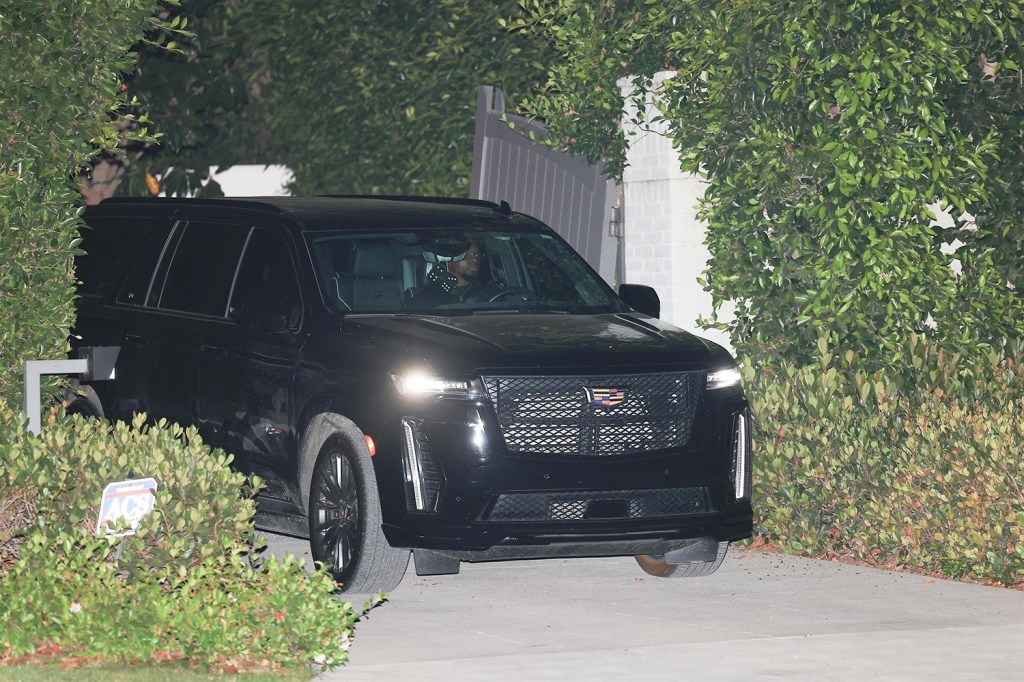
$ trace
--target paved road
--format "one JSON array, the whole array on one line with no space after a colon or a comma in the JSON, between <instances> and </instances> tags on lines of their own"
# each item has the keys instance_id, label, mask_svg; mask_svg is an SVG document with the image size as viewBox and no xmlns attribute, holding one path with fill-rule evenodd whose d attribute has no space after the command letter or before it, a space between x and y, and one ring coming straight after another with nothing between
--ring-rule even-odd
<instances>
[{"instance_id":1,"label":"paved road","mask_svg":"<svg viewBox=\"0 0 1024 682\"><path fill-rule=\"evenodd\" d=\"M319 677L320 682L503 680L741 680L1024 681L1024 593L833 563L740 550L732 552L715 575L698 579L657 579L642 573L631 558L525 561L462 565L460 575L418 578L412 568L388 601L359 622L348 666ZM303 542L273 536L270 551L309 555Z\"/></svg>"}]
</instances>

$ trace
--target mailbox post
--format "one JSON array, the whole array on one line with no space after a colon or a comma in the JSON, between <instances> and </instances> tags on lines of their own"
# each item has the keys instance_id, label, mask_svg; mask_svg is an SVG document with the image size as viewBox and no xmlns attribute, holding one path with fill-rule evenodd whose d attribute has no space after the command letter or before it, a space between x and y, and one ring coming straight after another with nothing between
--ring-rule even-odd
<instances>
[{"instance_id":1,"label":"mailbox post","mask_svg":"<svg viewBox=\"0 0 1024 682\"><path fill-rule=\"evenodd\" d=\"M26 427L28 431L38 435L41 429L41 400L40 387L42 375L67 374L80 374L84 380L105 380L114 378L114 367L120 348L119 346L80 347L78 359L50 360L30 360L24 362L24 411L28 422Z\"/></svg>"}]
</instances>

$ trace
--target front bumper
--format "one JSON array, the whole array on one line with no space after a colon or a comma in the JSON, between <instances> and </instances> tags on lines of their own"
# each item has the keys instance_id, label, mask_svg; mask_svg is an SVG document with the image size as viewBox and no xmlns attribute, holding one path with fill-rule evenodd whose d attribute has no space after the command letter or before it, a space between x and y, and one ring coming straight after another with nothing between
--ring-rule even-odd
<instances>
[{"instance_id":1,"label":"front bumper","mask_svg":"<svg viewBox=\"0 0 1024 682\"><path fill-rule=\"evenodd\" d=\"M384 531L390 545L435 550L455 558L468 561L562 557L601 556L618 556L641 554L663 554L687 546L694 539L710 537L720 542L738 540L751 536L752 522L751 507L747 503L726 518L722 515L713 515L698 519L674 519L669 522L657 524L632 522L597 522L592 526L547 524L532 528L524 524L490 528L469 525L457 526L429 526L419 533L413 528L384 524Z\"/></svg>"},{"instance_id":2,"label":"front bumper","mask_svg":"<svg viewBox=\"0 0 1024 682\"><path fill-rule=\"evenodd\" d=\"M492 409L486 402L439 400L379 429L380 433L403 434L400 438L378 438L377 471L384 519L383 530L391 546L433 550L464 560L647 554L662 554L685 546L697 538L712 538L720 542L749 538L753 525L750 498L736 499L734 451L738 416L747 414L743 396L734 395L703 401L687 447L653 453L615 456L513 455L507 451Z\"/></svg>"}]
</instances>

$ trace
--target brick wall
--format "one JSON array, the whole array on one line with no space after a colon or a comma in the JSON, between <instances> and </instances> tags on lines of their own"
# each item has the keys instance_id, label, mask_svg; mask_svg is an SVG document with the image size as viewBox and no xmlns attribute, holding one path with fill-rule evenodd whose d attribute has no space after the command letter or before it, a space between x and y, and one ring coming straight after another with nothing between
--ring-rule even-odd
<instances>
[{"instance_id":1,"label":"brick wall","mask_svg":"<svg viewBox=\"0 0 1024 682\"><path fill-rule=\"evenodd\" d=\"M726 334L700 330L695 323L699 316L710 316L712 310L711 298L696 281L705 269L708 254L704 244L704 226L697 218L697 204L704 191L704 185L697 177L680 172L679 159L668 138L663 135L664 129L637 131L627 154L627 166L623 178L624 204L624 282L654 286L662 300L662 319L728 347ZM655 78L659 82L671 74L664 73Z\"/></svg>"}]
</instances>

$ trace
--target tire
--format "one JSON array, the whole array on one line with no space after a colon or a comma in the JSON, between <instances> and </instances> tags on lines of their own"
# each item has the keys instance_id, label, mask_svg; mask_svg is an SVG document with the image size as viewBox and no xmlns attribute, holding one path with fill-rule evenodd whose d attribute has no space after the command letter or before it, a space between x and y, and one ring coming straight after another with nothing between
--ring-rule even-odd
<instances>
[{"instance_id":1,"label":"tire","mask_svg":"<svg viewBox=\"0 0 1024 682\"><path fill-rule=\"evenodd\" d=\"M304 490L309 524L310 547L314 561L323 563L340 585L340 592L365 594L392 590L401 582L409 562L410 550L401 548L391 548L381 529L381 512L373 465L362 433L349 421L337 415L319 415L310 426L303 448L303 453L317 453L303 478L310 486Z\"/></svg>"},{"instance_id":2,"label":"tire","mask_svg":"<svg viewBox=\"0 0 1024 682\"><path fill-rule=\"evenodd\" d=\"M76 382L63 389L63 399L66 415L80 414L87 418L102 419L105 415L98 397L91 386L81 386Z\"/></svg>"},{"instance_id":3,"label":"tire","mask_svg":"<svg viewBox=\"0 0 1024 682\"><path fill-rule=\"evenodd\" d=\"M729 542L718 542L716 558L712 561L701 561L692 563L674 564L666 562L663 555L635 555L635 559L643 571L653 576L667 578L705 577L715 572L723 563L729 546Z\"/></svg>"}]
</instances>

